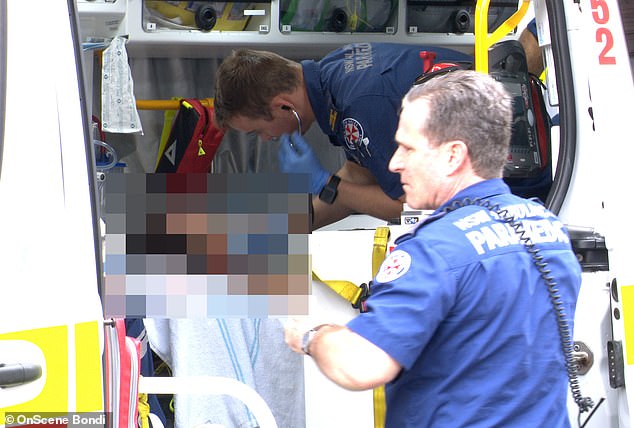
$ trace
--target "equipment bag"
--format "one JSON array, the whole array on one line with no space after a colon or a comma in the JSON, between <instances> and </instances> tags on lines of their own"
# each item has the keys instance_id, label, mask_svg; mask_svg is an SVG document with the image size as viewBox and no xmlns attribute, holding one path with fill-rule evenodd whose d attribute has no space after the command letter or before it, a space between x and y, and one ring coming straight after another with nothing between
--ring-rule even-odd
<instances>
[{"instance_id":1,"label":"equipment bag","mask_svg":"<svg viewBox=\"0 0 634 428\"><path fill-rule=\"evenodd\" d=\"M513 101L513 119L509 158L504 171L504 176L510 178L531 178L541 176L550 161L550 141L551 121L546 108L543 92L538 77L529 74L524 50L520 42L516 40L507 40L495 44L489 50L489 74L504 85L511 96Z\"/></svg>"},{"instance_id":2,"label":"equipment bag","mask_svg":"<svg viewBox=\"0 0 634 428\"><path fill-rule=\"evenodd\" d=\"M169 137L164 147L160 148L158 160L155 173L206 173L210 172L213 158L225 133L214 126L213 121L213 107L204 106L198 99L182 99L171 129Z\"/></svg>"},{"instance_id":3,"label":"equipment bag","mask_svg":"<svg viewBox=\"0 0 634 428\"><path fill-rule=\"evenodd\" d=\"M105 325L105 373L107 426L115 428L133 428L137 426L138 414L138 386L140 374L139 370L140 364L140 341L126 335L124 319L116 319Z\"/></svg>"},{"instance_id":4,"label":"equipment bag","mask_svg":"<svg viewBox=\"0 0 634 428\"><path fill-rule=\"evenodd\" d=\"M504 169L504 178L518 183L530 178L539 179L549 169L551 144L550 139L551 121L546 108L543 92L538 77L529 74L524 50L517 40L507 40L494 44L489 50L489 75L502 83L512 97L513 114L512 131L508 160ZM414 85L422 84L435 77L452 71L472 68L472 64L458 63L434 63L435 52L424 51L419 54L423 60L423 73L415 80Z\"/></svg>"}]
</instances>

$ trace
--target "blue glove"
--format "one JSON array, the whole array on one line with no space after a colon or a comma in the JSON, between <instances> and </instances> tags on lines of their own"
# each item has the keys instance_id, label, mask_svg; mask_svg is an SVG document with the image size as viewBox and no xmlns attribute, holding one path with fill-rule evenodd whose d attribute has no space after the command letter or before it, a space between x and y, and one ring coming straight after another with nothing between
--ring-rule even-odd
<instances>
[{"instance_id":1,"label":"blue glove","mask_svg":"<svg viewBox=\"0 0 634 428\"><path fill-rule=\"evenodd\" d=\"M285 173L301 173L310 174L310 192L314 195L318 195L326 184L331 174L323 168L316 156L304 138L295 131L290 137L286 134L282 135L278 157L280 170Z\"/></svg>"}]
</instances>

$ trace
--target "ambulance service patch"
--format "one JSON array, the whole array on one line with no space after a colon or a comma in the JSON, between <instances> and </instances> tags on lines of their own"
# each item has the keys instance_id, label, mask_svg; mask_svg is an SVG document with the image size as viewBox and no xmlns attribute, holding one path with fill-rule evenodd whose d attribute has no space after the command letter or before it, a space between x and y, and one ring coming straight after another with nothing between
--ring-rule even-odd
<instances>
[{"instance_id":1,"label":"ambulance service patch","mask_svg":"<svg viewBox=\"0 0 634 428\"><path fill-rule=\"evenodd\" d=\"M395 250L384 260L379 271L376 276L376 281L383 283L392 281L402 276L409 270L411 263L411 257L407 252L400 250Z\"/></svg>"},{"instance_id":2,"label":"ambulance service patch","mask_svg":"<svg viewBox=\"0 0 634 428\"><path fill-rule=\"evenodd\" d=\"M344 136L347 146L352 150L358 149L359 142L363 140L364 136L363 129L360 123L356 119L350 118L345 118L343 121Z\"/></svg>"},{"instance_id":3,"label":"ambulance service patch","mask_svg":"<svg viewBox=\"0 0 634 428\"><path fill-rule=\"evenodd\" d=\"M359 121L353 118L345 118L342 122L344 134L344 139L347 147L351 150L357 151L362 157L366 158L371 157L369 146L369 139L364 134L363 128Z\"/></svg>"}]
</instances>

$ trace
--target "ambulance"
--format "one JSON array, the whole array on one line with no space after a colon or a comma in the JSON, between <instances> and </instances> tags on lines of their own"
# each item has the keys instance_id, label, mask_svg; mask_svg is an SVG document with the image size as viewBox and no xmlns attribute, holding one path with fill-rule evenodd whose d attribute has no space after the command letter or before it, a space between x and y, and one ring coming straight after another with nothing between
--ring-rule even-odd
<instances>
[{"instance_id":1,"label":"ambulance","mask_svg":"<svg viewBox=\"0 0 634 428\"><path fill-rule=\"evenodd\" d=\"M326 379L307 356L292 380L299 387L290 395L260 387L282 373L250 374L236 369L255 354L233 355L231 373L187 373L186 366L203 366L216 357L200 349L204 361L192 361L200 350L174 349L189 319L220 331L219 344L226 345L234 321L246 332L281 331L284 312L268 313L278 331L265 322L267 314L247 312L259 301L242 299L243 317L209 306L218 301L233 305L232 296L216 296L188 281L180 297L166 296L160 309L145 303L135 313L130 302L150 302L149 289L137 288L132 297L116 295L108 278L117 260L106 246L118 244L111 234L122 217L107 215L119 196L109 192L124 176L155 171L156 153L182 102L175 92L213 104L213 67L235 47L266 49L294 59L317 58L350 42L390 42L446 47L474 55L476 71L489 72L489 48L500 41L516 39L533 18L546 71L542 78L547 113L559 118L551 128L547 153L538 147L524 147L528 156L547 157L552 181L544 204L565 222L584 275L575 317L572 358L578 366L571 381L568 408L572 427L623 428L633 426L634 395L626 388L634 383L634 230L631 226L630 172L634 151L630 103L634 98L632 67L632 5L626 0L330 1L268 0L229 2L145 0L0 0L0 357L0 426L214 427L232 425L192 420L186 411L199 412L194 396L232 397L229 406L245 414L250 426L293 428L382 427L381 404L374 391L354 392L343 390ZM309 257L303 315L343 323L359 311L335 289L343 284L361 292L399 233L426 214L405 208L399 222L386 222L358 214L308 234L302 242ZM263 172L274 155L233 134L224 134L211 173ZM333 168L343 155L309 132L324 165ZM159 359L153 359L154 372L142 375L147 359L169 354L168 376L158 374ZM152 75L162 84L191 84L173 92L156 90ZM140 335L130 333L131 319L142 319ZM261 352L275 361L277 349L262 344ZM281 419L279 408L295 411L293 419ZM583 396L593 400L590 409L578 407ZM177 301L197 313L177 312ZM123 199L132 191L133 185L122 189ZM172 363L182 357L179 371Z\"/></svg>"}]
</instances>

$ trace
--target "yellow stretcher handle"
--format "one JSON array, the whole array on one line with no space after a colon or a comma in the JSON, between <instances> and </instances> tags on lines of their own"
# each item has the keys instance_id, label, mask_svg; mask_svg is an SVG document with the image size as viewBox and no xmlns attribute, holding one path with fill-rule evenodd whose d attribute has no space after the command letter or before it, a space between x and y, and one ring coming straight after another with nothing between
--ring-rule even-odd
<instances>
[{"instance_id":1,"label":"yellow stretcher handle","mask_svg":"<svg viewBox=\"0 0 634 428\"><path fill-rule=\"evenodd\" d=\"M491 46L499 41L506 35L516 28L519 23L525 15L529 6L530 0L524 0L517 11L512 15L503 23L490 35L488 33L488 12L490 0L478 0L476 4L475 17L475 70L484 73L488 73L488 50Z\"/></svg>"},{"instance_id":2,"label":"yellow stretcher handle","mask_svg":"<svg viewBox=\"0 0 634 428\"><path fill-rule=\"evenodd\" d=\"M180 106L180 99L173 99L171 100L137 100L136 105L137 109L142 110L178 110ZM198 99L203 105L209 107L213 107L213 98Z\"/></svg>"}]
</instances>

